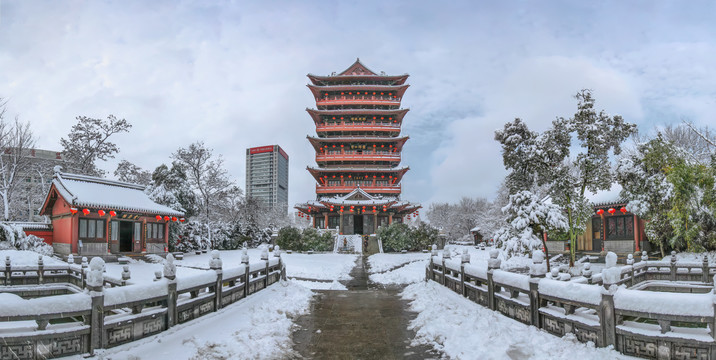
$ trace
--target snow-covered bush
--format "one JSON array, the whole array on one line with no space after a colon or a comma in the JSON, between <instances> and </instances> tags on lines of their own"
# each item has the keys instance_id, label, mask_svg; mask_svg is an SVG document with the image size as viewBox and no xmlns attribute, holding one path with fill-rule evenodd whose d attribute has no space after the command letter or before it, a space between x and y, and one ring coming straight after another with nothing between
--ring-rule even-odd
<instances>
[{"instance_id":1,"label":"snow-covered bush","mask_svg":"<svg viewBox=\"0 0 716 360\"><path fill-rule=\"evenodd\" d=\"M5 249L27 250L36 252L46 256L53 256L53 248L38 237L34 235L27 235L21 228L5 223L0 223L0 250Z\"/></svg>"},{"instance_id":2,"label":"snow-covered bush","mask_svg":"<svg viewBox=\"0 0 716 360\"><path fill-rule=\"evenodd\" d=\"M302 235L302 240L303 248L300 250L328 251L333 249L334 242L334 238L332 234L328 232L319 233L315 228L310 227L303 230Z\"/></svg>"},{"instance_id":3,"label":"snow-covered bush","mask_svg":"<svg viewBox=\"0 0 716 360\"><path fill-rule=\"evenodd\" d=\"M276 244L280 246L281 248L289 250L299 251L302 249L301 238L301 234L300 230L291 226L287 226L280 229L276 240Z\"/></svg>"},{"instance_id":4,"label":"snow-covered bush","mask_svg":"<svg viewBox=\"0 0 716 360\"><path fill-rule=\"evenodd\" d=\"M521 191L511 196L508 205L502 209L508 217L508 223L497 231L495 235L496 244L510 257L519 254L527 254L542 247L542 231L557 230L565 230L568 226L564 215L560 207L542 200L534 194L528 191Z\"/></svg>"}]
</instances>

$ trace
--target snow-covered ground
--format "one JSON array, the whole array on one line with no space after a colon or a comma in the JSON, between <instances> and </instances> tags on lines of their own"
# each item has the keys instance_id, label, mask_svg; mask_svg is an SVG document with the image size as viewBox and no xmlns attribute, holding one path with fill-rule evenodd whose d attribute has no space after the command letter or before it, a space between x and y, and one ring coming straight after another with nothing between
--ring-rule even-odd
<instances>
[{"instance_id":1,"label":"snow-covered ground","mask_svg":"<svg viewBox=\"0 0 716 360\"><path fill-rule=\"evenodd\" d=\"M200 360L223 359L283 359L292 356L292 347L291 336L294 318L308 311L313 293L304 287L289 281L279 283L239 301L219 311L184 324L178 325L160 334L106 350L100 350L97 355L97 359L133 359L170 359L174 360L185 359ZM83 359L78 356L74 359Z\"/></svg>"},{"instance_id":2,"label":"snow-covered ground","mask_svg":"<svg viewBox=\"0 0 716 360\"><path fill-rule=\"evenodd\" d=\"M405 285L414 283L424 281L425 277L425 267L428 265L431 253L405 253L375 254L369 257L368 261L369 265L370 279L372 282L384 285ZM486 268L491 248L484 250L477 249L473 246L449 245L452 258L459 258L466 248L470 257L470 264ZM502 268L505 269L519 267L525 267L531 264L531 259L527 257L514 257L506 261L503 261ZM442 256L443 252L441 249L438 254Z\"/></svg>"},{"instance_id":3,"label":"snow-covered ground","mask_svg":"<svg viewBox=\"0 0 716 360\"><path fill-rule=\"evenodd\" d=\"M10 256L12 266L32 266L37 265L39 256L41 254L31 251L9 250L0 250L0 266L5 266L6 256ZM65 264L61 261L52 257L43 256L43 263L46 265Z\"/></svg>"},{"instance_id":4,"label":"snow-covered ground","mask_svg":"<svg viewBox=\"0 0 716 360\"><path fill-rule=\"evenodd\" d=\"M417 332L413 344L427 344L442 352L449 359L577 359L583 360L622 359L634 359L607 348L595 348L593 344L582 344L571 334L561 338L551 335L532 326L525 325L478 305L438 284L431 281L416 283L408 286L402 293L403 298L410 301L410 309L418 313L417 317L412 321L410 327Z\"/></svg>"}]
</instances>

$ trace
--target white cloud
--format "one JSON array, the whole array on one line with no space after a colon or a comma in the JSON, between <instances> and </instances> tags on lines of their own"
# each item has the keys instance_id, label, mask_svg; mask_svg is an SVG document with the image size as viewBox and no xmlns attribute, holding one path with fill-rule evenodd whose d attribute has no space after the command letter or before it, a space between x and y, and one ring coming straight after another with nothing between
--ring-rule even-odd
<instances>
[{"instance_id":1,"label":"white cloud","mask_svg":"<svg viewBox=\"0 0 716 360\"><path fill-rule=\"evenodd\" d=\"M620 2L593 4L526 3L521 5L466 1L413 3L396 1L332 2L141 2L1 1L0 10L0 97L10 98L9 110L32 122L42 148L59 150L59 139L67 133L78 115L105 117L110 114L128 119L134 126L130 134L118 135L119 159L128 159L149 170L168 160L169 155L179 147L201 139L225 157L229 171L243 188L246 147L279 143L290 155L290 204L314 198L314 181L304 169L315 161L304 135L314 133L313 123L303 109L316 106L306 86L306 73L328 74L345 69L358 56L373 70L412 74L403 106L410 107L403 131L412 137L404 149L404 162L413 169L404 177L404 198L411 201L456 200L461 196L490 196L504 174L498 144L492 139L494 130L515 117L522 117L534 128L541 131L557 115L570 116L576 105L571 96L582 87L594 88L598 106L644 126L690 118L703 125L713 121L716 98L712 61L716 56L716 27L710 18L715 6L708 2L673 5L656 1L636 9Z\"/></svg>"}]
</instances>

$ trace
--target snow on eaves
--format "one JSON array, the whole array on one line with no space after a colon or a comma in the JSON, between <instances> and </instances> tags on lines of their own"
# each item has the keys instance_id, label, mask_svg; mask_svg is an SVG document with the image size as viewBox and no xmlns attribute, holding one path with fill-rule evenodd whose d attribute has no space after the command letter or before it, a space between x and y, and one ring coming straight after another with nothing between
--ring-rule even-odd
<instances>
[{"instance_id":1,"label":"snow on eaves","mask_svg":"<svg viewBox=\"0 0 716 360\"><path fill-rule=\"evenodd\" d=\"M154 202L149 197L144 191L144 186L86 176L71 174L57 174L53 182L60 195L71 205L75 207L87 207L139 212L162 215L184 216L184 213Z\"/></svg>"}]
</instances>

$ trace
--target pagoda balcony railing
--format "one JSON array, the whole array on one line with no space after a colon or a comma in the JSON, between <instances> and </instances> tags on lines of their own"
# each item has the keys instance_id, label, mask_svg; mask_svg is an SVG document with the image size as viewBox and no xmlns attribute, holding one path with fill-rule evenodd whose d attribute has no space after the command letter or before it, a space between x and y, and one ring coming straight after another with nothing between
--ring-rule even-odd
<instances>
[{"instance_id":1,"label":"pagoda balcony railing","mask_svg":"<svg viewBox=\"0 0 716 360\"><path fill-rule=\"evenodd\" d=\"M378 193L401 194L401 187L400 183L395 185L378 185L372 186L364 185L359 186L364 190L369 193ZM316 185L316 193L319 194L344 193L348 193L356 189L357 186L353 185L334 186L324 185Z\"/></svg>"},{"instance_id":2,"label":"pagoda balcony railing","mask_svg":"<svg viewBox=\"0 0 716 360\"><path fill-rule=\"evenodd\" d=\"M399 162L401 159L400 153L391 153L387 152L381 153L375 153L367 151L361 154L354 153L354 154L349 153L337 154L316 154L316 162L337 161L395 161Z\"/></svg>"},{"instance_id":3,"label":"pagoda balcony railing","mask_svg":"<svg viewBox=\"0 0 716 360\"><path fill-rule=\"evenodd\" d=\"M329 96L325 97L315 98L317 105L340 105L344 104L367 103L382 103L399 104L402 98L398 97L373 95L346 95L344 96Z\"/></svg>"},{"instance_id":4,"label":"pagoda balcony railing","mask_svg":"<svg viewBox=\"0 0 716 360\"><path fill-rule=\"evenodd\" d=\"M366 122L364 123L344 123L324 124L320 124L316 125L316 130L319 131L400 131L401 125L396 123L397 124L383 124L372 122Z\"/></svg>"}]
</instances>

